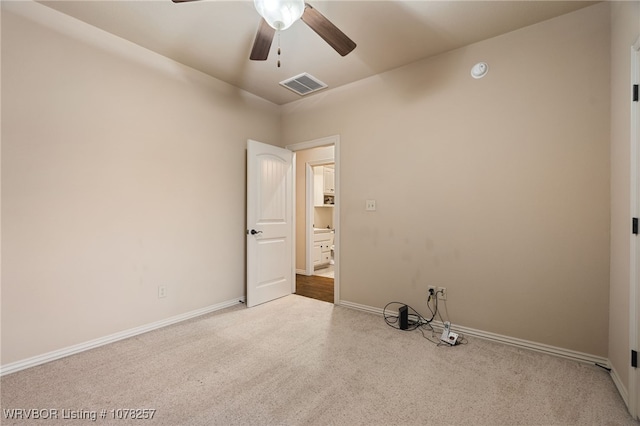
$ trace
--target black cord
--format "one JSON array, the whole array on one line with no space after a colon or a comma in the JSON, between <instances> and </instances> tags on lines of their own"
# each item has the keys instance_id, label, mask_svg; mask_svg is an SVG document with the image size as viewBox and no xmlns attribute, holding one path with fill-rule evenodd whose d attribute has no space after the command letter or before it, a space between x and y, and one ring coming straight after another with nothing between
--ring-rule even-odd
<instances>
[{"instance_id":1,"label":"black cord","mask_svg":"<svg viewBox=\"0 0 640 426\"><path fill-rule=\"evenodd\" d=\"M437 293L436 293L433 295L430 294L427 300L427 307L432 314L432 316L429 322L433 321L437 312L438 312L438 300ZM429 303L432 297L433 298L435 299L435 311L431 309Z\"/></svg>"},{"instance_id":2,"label":"black cord","mask_svg":"<svg viewBox=\"0 0 640 426\"><path fill-rule=\"evenodd\" d=\"M612 369L598 363L595 363L595 365L609 372L613 371L612 370Z\"/></svg>"},{"instance_id":3,"label":"black cord","mask_svg":"<svg viewBox=\"0 0 640 426\"><path fill-rule=\"evenodd\" d=\"M436 342L432 339L435 330L431 324L437 314L444 324L444 321L438 309L438 299L437 294L429 295L426 305L432 315L430 319L427 319L414 309L412 307L401 302L389 302L383 309L383 314L386 324L395 329L400 329L399 324L399 315L388 314L387 311L388 307L395 304L408 307L407 308L414 313L408 314L409 318L407 331L419 329L423 337L424 338L438 346L456 346L454 345L450 345L437 338ZM458 333L458 338L456 344L466 344L469 342L464 335ZM435 299L435 308L432 309L429 303L431 298ZM425 328L431 332L431 338L425 334Z\"/></svg>"},{"instance_id":4,"label":"black cord","mask_svg":"<svg viewBox=\"0 0 640 426\"><path fill-rule=\"evenodd\" d=\"M464 335L460 333L458 333L458 338L454 346L460 344L460 345L464 345L468 344L468 341ZM444 320L441 314L437 309L437 297L436 299L436 312L442 323L444 324ZM445 311L446 309L446 300L445 302ZM451 346L452 345L446 344L447 346Z\"/></svg>"},{"instance_id":5,"label":"black cord","mask_svg":"<svg viewBox=\"0 0 640 426\"><path fill-rule=\"evenodd\" d=\"M415 330L419 327L424 324L428 324L431 320L426 319L418 312L410 306L400 302L389 302L383 309L383 315L386 323L393 328L400 329L399 324L398 326L399 319L398 315L387 314L387 308L391 305L395 304L399 305L404 306L406 305L409 310L413 312L409 314L409 318L407 331Z\"/></svg>"}]
</instances>

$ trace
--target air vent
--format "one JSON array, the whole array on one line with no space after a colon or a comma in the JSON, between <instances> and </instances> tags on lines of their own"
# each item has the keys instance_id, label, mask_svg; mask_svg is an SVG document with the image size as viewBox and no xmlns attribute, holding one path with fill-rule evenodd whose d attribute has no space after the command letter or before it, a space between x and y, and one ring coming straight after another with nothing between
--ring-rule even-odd
<instances>
[{"instance_id":1,"label":"air vent","mask_svg":"<svg viewBox=\"0 0 640 426\"><path fill-rule=\"evenodd\" d=\"M293 91L302 96L306 95L319 90L326 88L327 84L324 83L312 76L306 73L301 74L286 80L280 82L281 85Z\"/></svg>"}]
</instances>

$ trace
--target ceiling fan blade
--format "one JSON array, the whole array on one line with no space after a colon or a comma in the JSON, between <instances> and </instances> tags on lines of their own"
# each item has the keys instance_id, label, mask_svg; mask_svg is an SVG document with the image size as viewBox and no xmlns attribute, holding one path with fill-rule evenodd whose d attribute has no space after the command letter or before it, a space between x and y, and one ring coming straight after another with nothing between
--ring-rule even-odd
<instances>
[{"instance_id":1,"label":"ceiling fan blade","mask_svg":"<svg viewBox=\"0 0 640 426\"><path fill-rule=\"evenodd\" d=\"M268 56L272 42L276 30L269 25L264 19L262 19L256 35L250 57L251 60L266 60Z\"/></svg>"},{"instance_id":2,"label":"ceiling fan blade","mask_svg":"<svg viewBox=\"0 0 640 426\"><path fill-rule=\"evenodd\" d=\"M356 47L356 43L354 42L324 16L309 4L305 3L305 10L301 18L308 26L312 29L332 47L342 56L345 56L352 51Z\"/></svg>"},{"instance_id":3,"label":"ceiling fan blade","mask_svg":"<svg viewBox=\"0 0 640 426\"><path fill-rule=\"evenodd\" d=\"M196 0L171 0L175 3L189 2L194 1L198 1Z\"/></svg>"}]
</instances>

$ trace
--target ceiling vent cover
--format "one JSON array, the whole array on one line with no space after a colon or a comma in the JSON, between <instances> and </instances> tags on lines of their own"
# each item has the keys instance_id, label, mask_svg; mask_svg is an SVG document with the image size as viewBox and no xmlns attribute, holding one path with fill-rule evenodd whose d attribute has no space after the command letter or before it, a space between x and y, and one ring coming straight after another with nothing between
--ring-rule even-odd
<instances>
[{"instance_id":1,"label":"ceiling vent cover","mask_svg":"<svg viewBox=\"0 0 640 426\"><path fill-rule=\"evenodd\" d=\"M304 73L280 82L280 86L281 85L293 91L302 96L306 95L311 93L328 87L327 84L324 83L307 73Z\"/></svg>"}]
</instances>

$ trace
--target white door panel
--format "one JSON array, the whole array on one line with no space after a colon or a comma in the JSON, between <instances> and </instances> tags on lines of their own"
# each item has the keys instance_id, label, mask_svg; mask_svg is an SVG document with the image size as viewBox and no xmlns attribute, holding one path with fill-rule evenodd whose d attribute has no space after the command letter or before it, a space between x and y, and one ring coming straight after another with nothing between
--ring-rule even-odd
<instances>
[{"instance_id":1,"label":"white door panel","mask_svg":"<svg viewBox=\"0 0 640 426\"><path fill-rule=\"evenodd\" d=\"M289 150L249 140L247 151L248 155L247 162L247 306L251 307L286 295L291 294L293 276L293 191L292 154Z\"/></svg>"}]
</instances>

